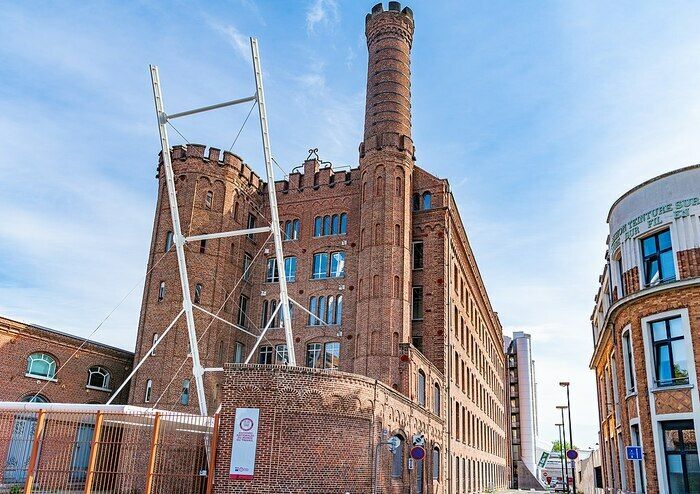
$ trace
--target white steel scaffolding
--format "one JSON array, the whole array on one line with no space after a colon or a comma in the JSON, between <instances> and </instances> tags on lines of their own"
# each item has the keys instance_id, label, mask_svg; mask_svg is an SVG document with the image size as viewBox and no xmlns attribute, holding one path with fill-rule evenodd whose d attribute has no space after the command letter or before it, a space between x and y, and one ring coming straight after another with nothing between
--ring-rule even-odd
<instances>
[{"instance_id":1,"label":"white steel scaffolding","mask_svg":"<svg viewBox=\"0 0 700 494\"><path fill-rule=\"evenodd\" d=\"M258 338L245 362L249 362L279 310L283 311L281 321L284 328L288 359L288 365L296 366L290 310L290 300L288 293L272 158L259 52L257 39L251 37L250 41L256 90L253 96L238 99L169 115L165 112L158 68L151 65L150 70L162 152L162 157L171 215L173 238L179 271L183 301L182 309L171 323L163 334L144 355L124 382L114 393L108 402L109 405L133 376L183 314L186 321L192 361L192 373L196 386L200 415L208 415L203 377L205 372L220 372L223 368L204 368L201 364L193 310L195 308L217 319ZM270 211L271 226L198 235L185 237L181 229L167 127L170 120L243 103L256 101L258 106ZM184 246L189 242L251 234L271 231L274 245L280 292L280 303L258 336L194 304L192 300L188 276ZM291 302L308 312L303 306L292 300Z\"/></svg>"}]
</instances>

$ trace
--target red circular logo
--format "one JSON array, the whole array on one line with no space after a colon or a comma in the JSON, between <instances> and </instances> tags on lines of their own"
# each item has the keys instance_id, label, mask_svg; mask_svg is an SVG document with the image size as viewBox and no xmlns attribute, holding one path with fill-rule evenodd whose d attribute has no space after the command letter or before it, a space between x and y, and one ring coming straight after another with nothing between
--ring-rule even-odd
<instances>
[{"instance_id":1,"label":"red circular logo","mask_svg":"<svg viewBox=\"0 0 700 494\"><path fill-rule=\"evenodd\" d=\"M254 423L252 419L248 418L243 418L245 419L242 419L239 425L243 431L248 431L252 429L254 425Z\"/></svg>"}]
</instances>

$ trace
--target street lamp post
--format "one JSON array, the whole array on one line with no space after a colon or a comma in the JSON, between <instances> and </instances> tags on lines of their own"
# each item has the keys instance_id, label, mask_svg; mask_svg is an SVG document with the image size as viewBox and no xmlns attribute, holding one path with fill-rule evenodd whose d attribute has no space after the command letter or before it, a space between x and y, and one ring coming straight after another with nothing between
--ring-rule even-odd
<instances>
[{"instance_id":1,"label":"street lamp post","mask_svg":"<svg viewBox=\"0 0 700 494\"><path fill-rule=\"evenodd\" d=\"M568 479L568 463L565 457L566 451L566 431L564 411L567 407L565 406L557 406L555 407L561 411L562 426L563 438L563 442L561 445L561 454L564 459L564 465L565 467L564 472L565 476L566 492L569 493L570 491Z\"/></svg>"},{"instance_id":2,"label":"street lamp post","mask_svg":"<svg viewBox=\"0 0 700 494\"><path fill-rule=\"evenodd\" d=\"M560 461L561 471L562 481L565 477L565 465L564 461L563 456L561 453L562 445L563 444L562 439L562 431L564 424L562 423L558 423L554 425L556 425L558 429L560 445Z\"/></svg>"},{"instance_id":3,"label":"street lamp post","mask_svg":"<svg viewBox=\"0 0 700 494\"><path fill-rule=\"evenodd\" d=\"M569 391L570 383L568 382L560 382L559 385L566 388L567 401L567 405L569 424L569 439L571 444L571 448L574 449L574 444L572 436L572 423L571 418L570 395ZM574 460L573 459L571 467L572 471L573 489L574 494L576 493L576 481L574 465Z\"/></svg>"}]
</instances>

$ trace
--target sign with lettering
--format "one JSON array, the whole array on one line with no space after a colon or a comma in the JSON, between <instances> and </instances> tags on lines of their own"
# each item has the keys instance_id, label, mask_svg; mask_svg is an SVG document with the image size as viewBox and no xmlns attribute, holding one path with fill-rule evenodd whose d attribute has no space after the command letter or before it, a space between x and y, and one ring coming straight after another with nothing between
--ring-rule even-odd
<instances>
[{"instance_id":1,"label":"sign with lettering","mask_svg":"<svg viewBox=\"0 0 700 494\"><path fill-rule=\"evenodd\" d=\"M237 408L235 415L235 422L232 446L232 450L230 470L230 478L241 480L252 480L254 474L257 442L259 415L259 408Z\"/></svg>"},{"instance_id":2,"label":"sign with lettering","mask_svg":"<svg viewBox=\"0 0 700 494\"><path fill-rule=\"evenodd\" d=\"M634 460L639 461L643 460L643 455L642 448L638 446L626 446L626 456L627 460Z\"/></svg>"},{"instance_id":3,"label":"sign with lettering","mask_svg":"<svg viewBox=\"0 0 700 494\"><path fill-rule=\"evenodd\" d=\"M545 465L549 457L549 452L543 452L539 461L538 466L542 468L543 467L545 467Z\"/></svg>"},{"instance_id":4,"label":"sign with lettering","mask_svg":"<svg viewBox=\"0 0 700 494\"><path fill-rule=\"evenodd\" d=\"M695 197L676 201L658 206L635 217L623 224L612 234L610 242L610 252L615 252L622 242L633 238L641 233L640 224L646 230L662 224L661 216L667 214L673 213L673 219L677 219L689 216L690 212L690 208L700 205L700 197Z\"/></svg>"}]
</instances>

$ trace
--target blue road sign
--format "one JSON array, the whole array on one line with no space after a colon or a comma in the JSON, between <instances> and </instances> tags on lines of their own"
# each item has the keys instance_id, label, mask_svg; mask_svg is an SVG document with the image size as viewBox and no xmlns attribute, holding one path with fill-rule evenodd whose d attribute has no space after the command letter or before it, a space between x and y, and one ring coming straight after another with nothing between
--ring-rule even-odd
<instances>
[{"instance_id":1,"label":"blue road sign","mask_svg":"<svg viewBox=\"0 0 700 494\"><path fill-rule=\"evenodd\" d=\"M643 460L643 455L642 448L638 446L626 446L626 456L627 460L632 460L639 461Z\"/></svg>"}]
</instances>

